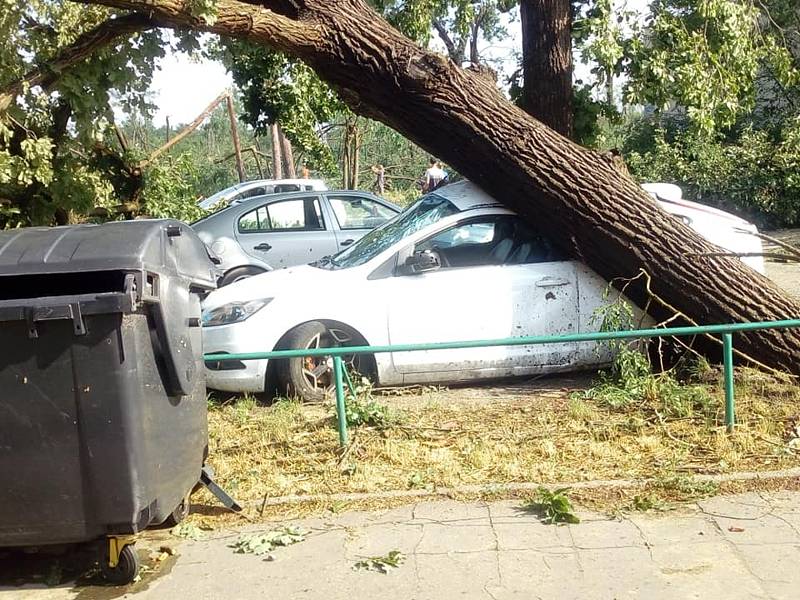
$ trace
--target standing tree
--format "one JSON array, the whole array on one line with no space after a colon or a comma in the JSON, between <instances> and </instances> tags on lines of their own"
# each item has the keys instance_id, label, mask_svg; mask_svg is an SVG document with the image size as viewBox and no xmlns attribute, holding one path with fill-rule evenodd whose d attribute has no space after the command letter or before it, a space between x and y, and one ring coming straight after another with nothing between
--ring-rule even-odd
<instances>
[{"instance_id":1,"label":"standing tree","mask_svg":"<svg viewBox=\"0 0 800 600\"><path fill-rule=\"evenodd\" d=\"M444 159L531 222L557 233L553 242L609 280L632 279L643 271L649 276L651 290L658 299L648 307L656 318L680 317L689 322L717 322L773 320L800 315L800 304L736 258L720 256L717 248L664 211L625 174L597 154L576 145L529 116L510 102L485 78L426 51L395 30L361 0L264 0L257 4L231 0L202 3L179 0L85 0L89 2L155 16L162 23L248 39L299 57L334 87L353 111L381 120ZM736 339L739 350L755 361L800 374L800 333L792 330L765 330L742 334ZM642 306L648 302L648 291L639 280L626 288L629 295Z\"/></svg>"},{"instance_id":2,"label":"standing tree","mask_svg":"<svg viewBox=\"0 0 800 600\"><path fill-rule=\"evenodd\" d=\"M573 137L573 92L571 0L520 0L520 11L522 26L522 67L523 85L519 103L522 108L546 125L567 137Z\"/></svg>"}]
</instances>

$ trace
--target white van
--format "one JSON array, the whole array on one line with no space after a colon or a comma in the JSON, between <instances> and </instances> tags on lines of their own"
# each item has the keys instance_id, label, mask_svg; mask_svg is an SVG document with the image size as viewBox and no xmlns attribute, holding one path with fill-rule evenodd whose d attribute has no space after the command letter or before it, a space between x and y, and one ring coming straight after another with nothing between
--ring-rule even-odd
<instances>
[{"instance_id":1,"label":"white van","mask_svg":"<svg viewBox=\"0 0 800 600\"><path fill-rule=\"evenodd\" d=\"M303 191L324 191L328 189L324 181L317 179L262 179L243 182L227 188L199 201L197 205L206 210L235 205L246 199L267 194Z\"/></svg>"}]
</instances>

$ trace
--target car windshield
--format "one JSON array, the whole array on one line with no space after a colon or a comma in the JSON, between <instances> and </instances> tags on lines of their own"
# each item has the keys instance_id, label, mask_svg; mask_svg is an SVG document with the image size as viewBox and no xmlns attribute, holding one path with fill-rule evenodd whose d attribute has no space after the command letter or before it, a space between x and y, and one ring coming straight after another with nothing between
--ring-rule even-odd
<instances>
[{"instance_id":1,"label":"car windshield","mask_svg":"<svg viewBox=\"0 0 800 600\"><path fill-rule=\"evenodd\" d=\"M423 197L413 206L379 227L369 232L348 248L330 258L319 261L315 266L332 269L356 267L369 261L401 240L449 215L459 212L458 208L448 200L436 194L430 194Z\"/></svg>"}]
</instances>

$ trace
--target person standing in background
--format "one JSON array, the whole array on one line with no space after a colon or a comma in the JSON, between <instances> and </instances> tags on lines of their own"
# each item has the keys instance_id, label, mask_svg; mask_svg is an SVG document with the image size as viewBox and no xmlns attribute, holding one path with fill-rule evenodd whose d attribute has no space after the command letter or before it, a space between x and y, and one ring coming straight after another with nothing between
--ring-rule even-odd
<instances>
[{"instance_id":1,"label":"person standing in background","mask_svg":"<svg viewBox=\"0 0 800 600\"><path fill-rule=\"evenodd\" d=\"M424 176L423 191L425 193L432 191L447 181L447 174L441 167L440 163L435 158L431 157L429 161L430 166L426 171Z\"/></svg>"},{"instance_id":2,"label":"person standing in background","mask_svg":"<svg viewBox=\"0 0 800 600\"><path fill-rule=\"evenodd\" d=\"M375 174L376 178L373 184L372 189L378 193L378 194L383 195L385 190L385 167L381 164L376 164L371 167L371 171Z\"/></svg>"}]
</instances>

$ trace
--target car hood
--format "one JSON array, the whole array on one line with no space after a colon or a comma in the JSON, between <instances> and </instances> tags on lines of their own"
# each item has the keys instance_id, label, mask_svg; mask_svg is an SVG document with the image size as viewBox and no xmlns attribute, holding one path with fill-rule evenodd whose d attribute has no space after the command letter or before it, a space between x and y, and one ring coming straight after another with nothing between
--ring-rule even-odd
<instances>
[{"instance_id":1,"label":"car hood","mask_svg":"<svg viewBox=\"0 0 800 600\"><path fill-rule=\"evenodd\" d=\"M223 287L213 292L203 301L203 310L212 309L231 302L242 302L269 297L284 296L288 294L300 295L311 294L318 295L329 289L330 285L339 285L339 280L350 276L350 269L334 271L304 265L295 267L275 270L250 277Z\"/></svg>"}]
</instances>

